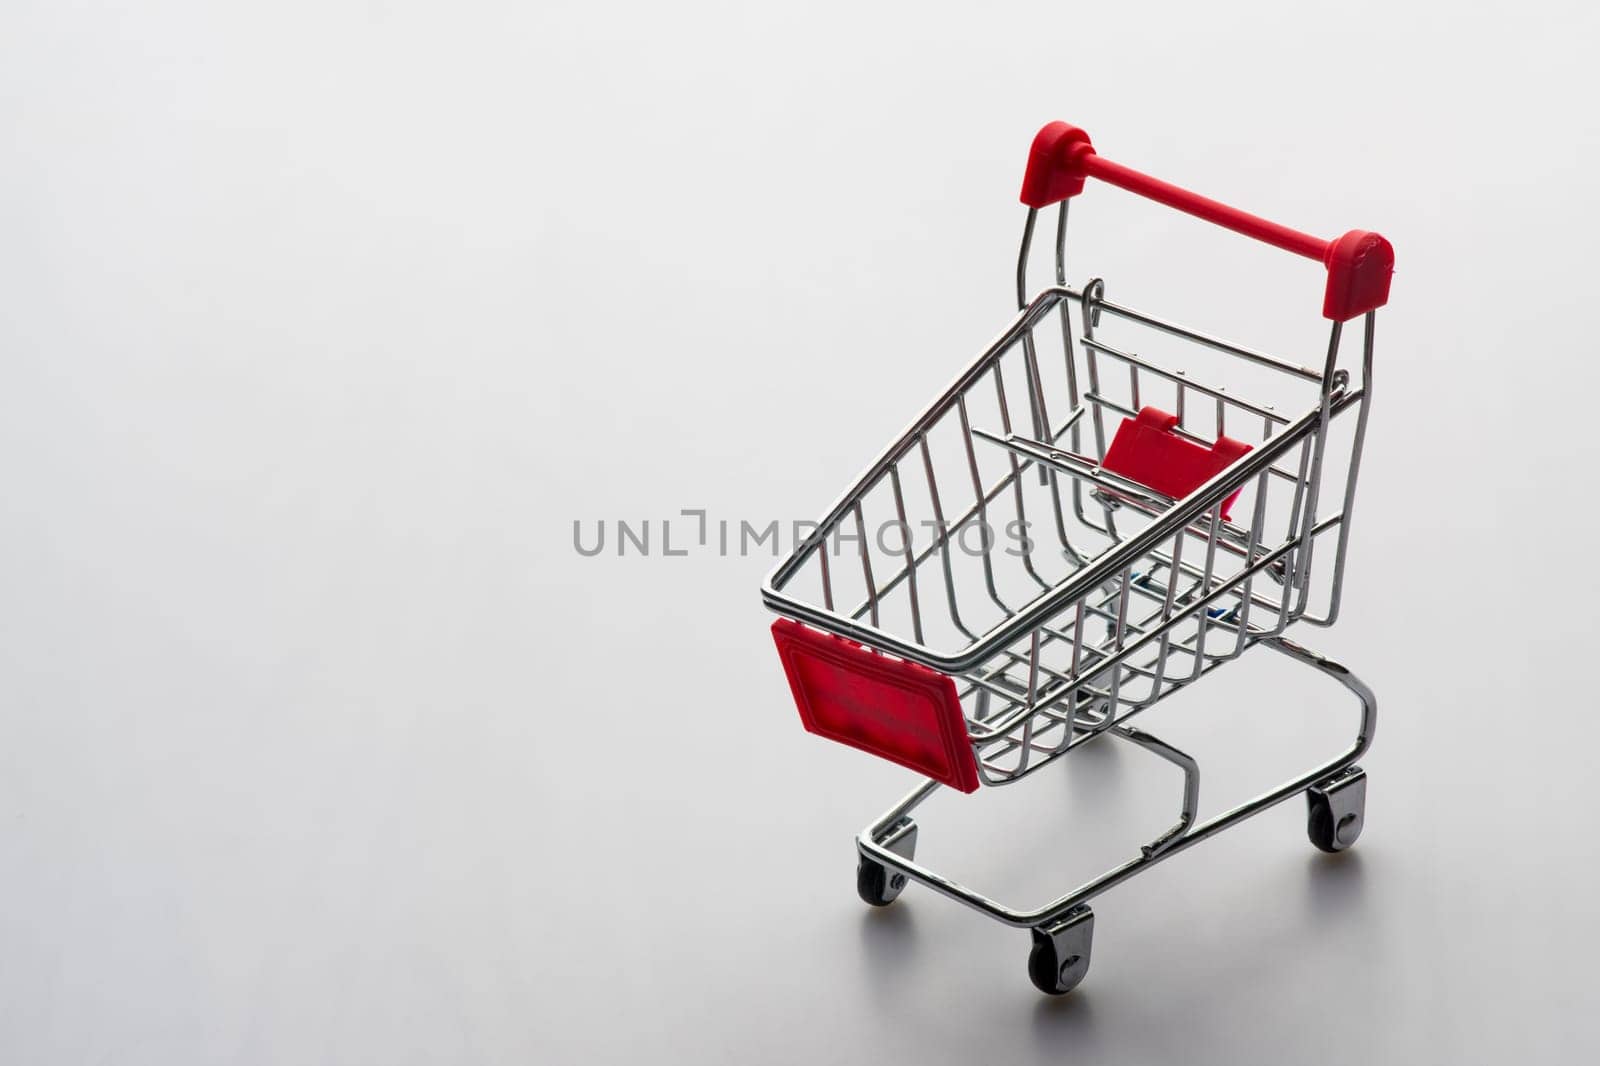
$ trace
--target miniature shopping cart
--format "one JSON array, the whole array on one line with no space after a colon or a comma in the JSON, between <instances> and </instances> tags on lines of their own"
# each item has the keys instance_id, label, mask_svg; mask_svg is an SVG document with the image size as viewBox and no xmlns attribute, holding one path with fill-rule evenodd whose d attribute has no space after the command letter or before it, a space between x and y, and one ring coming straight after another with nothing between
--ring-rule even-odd
<instances>
[{"instance_id":1,"label":"miniature shopping cart","mask_svg":"<svg viewBox=\"0 0 1600 1066\"><path fill-rule=\"evenodd\" d=\"M927 779L858 836L858 890L868 904L886 906L913 880L1007 924L1032 930L1029 976L1044 993L1063 994L1082 980L1089 962L1094 896L1171 856L1300 792L1308 796L1310 841L1330 853L1354 844L1364 820L1365 774L1355 764L1374 736L1373 692L1345 668L1287 639L1291 624L1331 625L1337 616L1371 387L1375 311L1387 301L1394 253L1382 236L1357 230L1330 242L1272 223L1105 160L1078 128L1052 122L1033 141L1020 199L1028 207L1017 271L1018 314L998 337L871 465L766 582L763 600L781 617L771 628L805 728L909 768ZM1127 742L1181 767L1185 782L1179 821L1121 865L1035 910L1011 909L916 862L913 810L942 784L963 791L1015 782L1102 737ZM1099 278L1075 290L1065 282L1067 207L1091 177L1324 264L1324 317L1332 322L1320 367L1255 350L1111 301ZM1259 645L1338 680L1360 703L1359 729L1349 751L1203 823L1195 825L1200 773L1191 756L1129 723L1134 717ZM1025 280L1038 212L1057 203L1053 284L1031 295ZM1358 383L1339 363L1346 322L1362 319Z\"/></svg>"}]
</instances>

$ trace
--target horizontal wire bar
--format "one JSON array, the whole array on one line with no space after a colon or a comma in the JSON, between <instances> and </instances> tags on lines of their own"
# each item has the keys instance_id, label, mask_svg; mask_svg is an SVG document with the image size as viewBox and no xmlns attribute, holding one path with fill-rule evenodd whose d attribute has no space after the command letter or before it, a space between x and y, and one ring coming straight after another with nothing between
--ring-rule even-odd
<instances>
[{"instance_id":1,"label":"horizontal wire bar","mask_svg":"<svg viewBox=\"0 0 1600 1066\"><path fill-rule=\"evenodd\" d=\"M1211 387L1189 378L1182 373L1161 367L1134 353L1124 352L1095 338L1085 337L1080 339L1080 343L1110 357L1132 364L1165 379L1185 386L1205 395L1218 399L1269 420L1280 426L1289 424L1289 419L1279 414L1271 406L1259 405L1229 393L1224 389Z\"/></svg>"},{"instance_id":2,"label":"horizontal wire bar","mask_svg":"<svg viewBox=\"0 0 1600 1066\"><path fill-rule=\"evenodd\" d=\"M1086 303L1095 310L1200 344L1218 351L1313 382L1320 382L1323 376L1321 372L1304 366L1299 366L1273 356L1237 345L1212 336L1103 299L1086 300L1081 292L1061 285L1067 298L1078 301L1082 305Z\"/></svg>"}]
</instances>

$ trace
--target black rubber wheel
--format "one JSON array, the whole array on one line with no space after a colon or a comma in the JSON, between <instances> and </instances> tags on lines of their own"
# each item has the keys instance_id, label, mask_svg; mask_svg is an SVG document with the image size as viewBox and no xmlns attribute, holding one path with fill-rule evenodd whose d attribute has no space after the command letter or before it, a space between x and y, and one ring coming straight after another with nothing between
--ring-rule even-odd
<instances>
[{"instance_id":1,"label":"black rubber wheel","mask_svg":"<svg viewBox=\"0 0 1600 1066\"><path fill-rule=\"evenodd\" d=\"M863 857L858 860L857 881L857 892L863 901L874 907L885 907L894 901L898 894L889 895L889 872L884 866Z\"/></svg>"},{"instance_id":2,"label":"black rubber wheel","mask_svg":"<svg viewBox=\"0 0 1600 1066\"><path fill-rule=\"evenodd\" d=\"M1333 818L1331 807L1327 800L1314 795L1309 795L1309 807L1307 829L1308 837L1314 846L1325 853L1333 853L1343 850L1336 841L1336 828Z\"/></svg>"},{"instance_id":3,"label":"black rubber wheel","mask_svg":"<svg viewBox=\"0 0 1600 1066\"><path fill-rule=\"evenodd\" d=\"M1057 996L1066 994L1074 986L1063 986L1061 979L1061 972L1064 960L1059 959L1053 942L1047 938L1036 938L1029 955L1028 972L1032 983L1043 993Z\"/></svg>"}]
</instances>

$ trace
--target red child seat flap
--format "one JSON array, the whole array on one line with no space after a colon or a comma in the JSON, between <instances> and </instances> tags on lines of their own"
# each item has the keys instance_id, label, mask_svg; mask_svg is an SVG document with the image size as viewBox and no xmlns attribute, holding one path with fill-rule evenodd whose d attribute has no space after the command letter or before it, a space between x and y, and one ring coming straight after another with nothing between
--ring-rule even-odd
<instances>
[{"instance_id":1,"label":"red child seat flap","mask_svg":"<svg viewBox=\"0 0 1600 1066\"><path fill-rule=\"evenodd\" d=\"M954 683L950 677L916 664L880 655L850 641L816 631L788 619L777 619L771 630L803 723L808 731L873 754L969 794L979 786L974 757Z\"/></svg>"},{"instance_id":2,"label":"red child seat flap","mask_svg":"<svg viewBox=\"0 0 1600 1066\"><path fill-rule=\"evenodd\" d=\"M1176 434L1177 416L1152 407L1143 407L1135 419L1124 419L1102 462L1104 468L1176 499L1181 499L1209 480L1251 449L1250 445L1221 435L1209 449ZM1242 486L1222 502L1222 517L1228 520L1231 506L1242 491Z\"/></svg>"}]
</instances>

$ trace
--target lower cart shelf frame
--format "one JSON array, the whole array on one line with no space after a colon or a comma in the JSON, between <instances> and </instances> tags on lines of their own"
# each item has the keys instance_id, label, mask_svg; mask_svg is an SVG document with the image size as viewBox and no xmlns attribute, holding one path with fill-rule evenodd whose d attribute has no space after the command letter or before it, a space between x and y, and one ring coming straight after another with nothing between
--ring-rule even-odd
<instances>
[{"instance_id":1,"label":"lower cart shelf frame","mask_svg":"<svg viewBox=\"0 0 1600 1066\"><path fill-rule=\"evenodd\" d=\"M1032 930L1034 943L1029 966L1030 978L1046 994L1065 994L1087 976L1094 918L1089 902L1129 878L1230 827L1303 793L1308 799L1308 831L1314 845L1326 852L1342 851L1354 844L1363 826L1366 774L1355 764L1369 750L1376 727L1377 701L1372 689L1345 666L1282 636L1258 642L1338 682L1360 703L1359 724L1354 743L1342 754L1198 825L1193 823L1198 795L1199 765L1192 759L1146 732L1118 727L1101 734L1126 740L1179 764L1185 771L1185 799L1179 825L1135 856L1052 901L1031 910L1015 909L914 861L918 824L909 815L942 787L938 781L925 781L858 834L858 889L865 901L879 907L893 902L908 883L915 882L1006 925Z\"/></svg>"}]
</instances>

